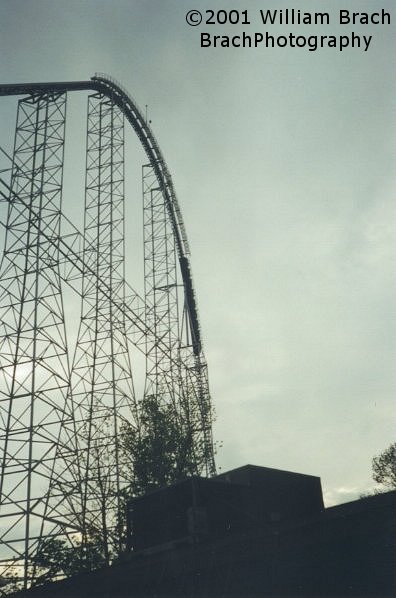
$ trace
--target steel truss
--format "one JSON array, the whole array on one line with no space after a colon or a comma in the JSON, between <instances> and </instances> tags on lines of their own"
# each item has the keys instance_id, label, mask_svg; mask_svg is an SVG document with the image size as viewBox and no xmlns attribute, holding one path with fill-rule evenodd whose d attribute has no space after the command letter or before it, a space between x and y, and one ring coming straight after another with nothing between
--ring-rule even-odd
<instances>
[{"instance_id":1,"label":"steel truss","mask_svg":"<svg viewBox=\"0 0 396 598\"><path fill-rule=\"evenodd\" d=\"M105 564L121 549L116 517L122 507L122 491L130 482L119 446L119 431L124 421L140 434L139 401L135 397L129 351L134 348L144 353L146 361L145 395L172 407L175 421L183 433L193 439L191 459L196 448L203 457L194 471L211 475L215 472L211 426L212 416L206 361L203 355L184 226L169 173L156 140L135 103L117 83L101 75L88 82L0 86L0 95L30 94L19 102L10 185L1 178L0 195L8 204L5 245L0 271L0 456L2 463L0 486L0 567L16 566L26 588L36 576L33 557L45 538L65 538L83 548L98 541ZM126 282L124 258L124 115L134 128L150 161L143 167L144 293L143 299ZM94 89L88 100L84 228L77 230L62 213L62 192L66 90ZM76 341L68 337L63 305L65 284L81 297L81 314Z\"/></svg>"},{"instance_id":2,"label":"steel truss","mask_svg":"<svg viewBox=\"0 0 396 598\"><path fill-rule=\"evenodd\" d=\"M176 262L176 246L171 221L170 223L165 199L158 184L153 167L147 164L142 168L143 194L144 238L144 263L145 319L152 334L146 334L146 393L161 397L168 395L174 399L176 390L177 372L175 372L175 359L178 353L180 341L179 320L178 289ZM164 352L155 340L158 338L163 339L168 351Z\"/></svg>"},{"instance_id":3,"label":"steel truss","mask_svg":"<svg viewBox=\"0 0 396 598\"><path fill-rule=\"evenodd\" d=\"M2 558L7 562L16 561L22 569L26 586L32 573L30 562L41 536L49 532L46 519L49 482L52 476L62 425L73 418L70 406L67 402L69 387L69 367L59 262L58 242L60 229L65 116L65 94L48 94L19 100L11 181L11 194L8 206L5 246L0 273L0 352L1 356L0 379L0 413L2 449L0 489L1 499L1 530L0 541L4 548Z\"/></svg>"},{"instance_id":4,"label":"steel truss","mask_svg":"<svg viewBox=\"0 0 396 598\"><path fill-rule=\"evenodd\" d=\"M136 421L135 401L124 314L117 306L125 304L124 241L124 119L122 112L107 98L95 93L88 100L86 183L83 259L85 266L82 279L82 305L81 318L71 375L71 393L73 404L75 431L79 453L78 470L82 491L81 527L83 531L83 543L100 530L102 539L105 562L109 564L110 554L119 552L119 539L116 533L117 515L122 509L121 490L127 481L119 452L118 434L122 421ZM104 281L109 287L109 295L103 295L99 288Z\"/></svg>"},{"instance_id":5,"label":"steel truss","mask_svg":"<svg viewBox=\"0 0 396 598\"><path fill-rule=\"evenodd\" d=\"M198 320L192 321L192 312L189 307L195 300L192 288L177 281L179 261L181 266L181 281L187 277L189 267L187 259L182 257L178 259L176 241L165 197L158 183L154 168L149 164L142 167L144 230L144 267L146 319L148 330L146 337L146 383L145 394L155 398L160 405L169 403L173 406L175 419L184 435L192 435L191 447L212 447L211 426L211 412L206 363L200 359L201 350ZM213 452L208 450L205 466L206 474L210 475L214 470ZM197 464L195 473L200 474L201 470L198 460L193 453L190 460ZM167 350L158 344L158 338L162 340Z\"/></svg>"}]
</instances>

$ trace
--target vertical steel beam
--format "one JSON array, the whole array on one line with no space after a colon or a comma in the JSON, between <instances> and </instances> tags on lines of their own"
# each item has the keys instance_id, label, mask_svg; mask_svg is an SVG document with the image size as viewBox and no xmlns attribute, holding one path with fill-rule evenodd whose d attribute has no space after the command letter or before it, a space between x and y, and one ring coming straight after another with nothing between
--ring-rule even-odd
<instances>
[{"instance_id":1,"label":"vertical steel beam","mask_svg":"<svg viewBox=\"0 0 396 598\"><path fill-rule=\"evenodd\" d=\"M103 96L99 91L88 97L88 112L83 250L79 252L75 233L64 238L60 237L65 116L65 94L60 91L37 89L19 103L4 250L0 272L0 568L15 564L26 588L35 574L33 557L42 540L60 535L85 549L93 543L106 564L121 549L117 521L131 468L119 449L119 430L124 421L139 431L139 415L134 393L125 319L129 318L128 329L138 319L136 347L141 349L144 336L146 363L145 395L171 406L175 422L189 452L190 473L215 473L211 424L212 416L206 360L203 355L189 263L182 249L188 246L170 175L151 130L143 125L139 111L115 84L109 81ZM125 294L124 247L124 112L132 124L151 161L143 169L144 259L145 318L139 313L131 318ZM81 316L71 369L69 363L61 281L66 280L60 265L73 272L73 287L81 297ZM9 185L2 182L1 196Z\"/></svg>"},{"instance_id":2,"label":"vertical steel beam","mask_svg":"<svg viewBox=\"0 0 396 598\"><path fill-rule=\"evenodd\" d=\"M143 210L144 232L144 279L145 301L145 320L148 331L146 338L146 383L145 394L150 394L167 401L175 402L177 398L177 374L174 363L178 356L179 344L179 316L176 248L174 236L164 195L159 187L155 172L151 165L144 165L143 170ZM160 347L157 339L161 339L162 345Z\"/></svg>"},{"instance_id":3,"label":"vertical steel beam","mask_svg":"<svg viewBox=\"0 0 396 598\"><path fill-rule=\"evenodd\" d=\"M59 245L64 143L65 111L66 95L59 93L34 96L19 101L15 138L5 247L0 270L0 443L1 466L0 487L0 532L1 558L7 565L16 563L23 578L24 587L28 587L32 572L31 559L43 533L51 534L57 521L46 521L46 509L50 481L59 444L60 433L63 422L73 417L67 401L69 386L69 369L61 281L59 270Z\"/></svg>"},{"instance_id":4,"label":"vertical steel beam","mask_svg":"<svg viewBox=\"0 0 396 598\"><path fill-rule=\"evenodd\" d=\"M184 279L190 279L189 272L185 272L178 283L178 268L189 269L186 258L177 258L176 241L167 203L163 190L159 187L154 168L152 164L143 166L142 178L143 186L144 271L146 312L145 319L147 328L146 341L146 381L145 394L155 397L158 403L173 404L175 423L179 426L182 438L191 439L185 444L191 454L186 455L186 459L191 465L193 473L215 474L215 469L212 436L212 416L206 362L202 353L198 324L191 319L191 302L195 300L192 290L183 285ZM158 339L162 341L160 347Z\"/></svg>"},{"instance_id":5,"label":"vertical steel beam","mask_svg":"<svg viewBox=\"0 0 396 598\"><path fill-rule=\"evenodd\" d=\"M123 114L109 98L95 94L88 97L88 112L84 236L84 270L82 284L81 318L71 376L71 382L78 454L77 468L81 487L81 510L79 515L83 534L83 545L91 542L98 544L106 564L119 549L119 539L116 532L117 517L122 508L122 489L126 483L118 439L121 421L131 421L131 414L135 413L133 385L124 314L116 305L124 305L125 297L124 252L124 127ZM101 291L101 283L110 291L104 295Z\"/></svg>"}]
</instances>

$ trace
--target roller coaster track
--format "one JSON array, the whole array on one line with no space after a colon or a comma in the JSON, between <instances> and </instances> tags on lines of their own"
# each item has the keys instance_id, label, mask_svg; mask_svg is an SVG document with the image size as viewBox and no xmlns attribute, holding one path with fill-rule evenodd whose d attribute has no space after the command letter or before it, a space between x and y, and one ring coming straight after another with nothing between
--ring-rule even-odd
<instances>
[{"instance_id":1,"label":"roller coaster track","mask_svg":"<svg viewBox=\"0 0 396 598\"><path fill-rule=\"evenodd\" d=\"M113 101L121 110L137 135L154 170L160 187L165 196L169 215L171 220L176 241L182 276L186 291L186 297L195 343L200 344L200 332L198 322L198 317L194 295L194 289L188 257L190 251L184 224L182 216L170 173L158 143L151 128L144 117L135 100L114 79L99 73L87 81L7 84L0 84L0 96L10 96L14 95L51 93L73 91L96 91L103 94Z\"/></svg>"},{"instance_id":2,"label":"roller coaster track","mask_svg":"<svg viewBox=\"0 0 396 598\"><path fill-rule=\"evenodd\" d=\"M184 439L193 438L186 460L192 463L198 453L196 468L189 473L211 475L215 474L211 408L206 361L202 349L197 308L189 260L190 251L183 220L171 176L155 135L134 99L113 78L98 73L88 81L0 84L0 96L20 96L13 157L0 146L8 166L0 172L0 200L9 210L4 226L5 247L0 269L0 573L16 567L25 588L36 580L35 556L43 540L61 537L74 545L76 529L81 536L81 547L89 546L97 520L102 520L95 536L100 537L104 561L108 564L121 548L122 541L117 530L117 520L122 508L122 491L128 487L128 467L119 451L119 430L130 421L135 435L141 435L140 400L136 402L128 344L132 345L146 357L144 396L170 408ZM143 167L144 256L144 297L134 290L124 277L124 119L131 125L149 161ZM90 91L88 99L84 234L62 211L66 92ZM63 281L81 298L81 316L72 362L63 304Z\"/></svg>"}]
</instances>

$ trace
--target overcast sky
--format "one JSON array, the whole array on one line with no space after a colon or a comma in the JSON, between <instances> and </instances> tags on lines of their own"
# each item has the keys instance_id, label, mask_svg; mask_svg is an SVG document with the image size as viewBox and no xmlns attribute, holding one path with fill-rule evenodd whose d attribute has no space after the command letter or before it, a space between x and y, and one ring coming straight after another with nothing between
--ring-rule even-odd
<instances>
[{"instance_id":1,"label":"overcast sky","mask_svg":"<svg viewBox=\"0 0 396 598\"><path fill-rule=\"evenodd\" d=\"M191 246L193 271L216 416L215 438L224 443L216 461L222 470L250 463L320 475L328 504L348 500L371 488L371 459L396 439L395 412L396 382L396 232L395 105L396 9L392 1L341 0L311 1L193 0L0 0L0 82L14 82L89 79L97 70L113 76L147 109L177 190ZM278 26L269 28L272 34L374 35L369 48L330 49L200 48L200 32L231 35L264 31L257 11L278 8L330 11L330 26ZM188 26L184 18L189 9L249 9L251 26ZM391 11L391 25L338 26L338 9L369 10L378 7ZM8 102L6 111L0 109L2 145L12 145L5 132L11 115Z\"/></svg>"}]
</instances>

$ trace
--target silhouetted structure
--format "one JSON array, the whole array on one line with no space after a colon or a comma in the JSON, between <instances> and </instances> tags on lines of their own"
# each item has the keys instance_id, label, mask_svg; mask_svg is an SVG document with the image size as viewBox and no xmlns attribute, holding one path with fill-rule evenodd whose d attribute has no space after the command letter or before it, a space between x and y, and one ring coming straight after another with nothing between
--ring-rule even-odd
<instances>
[{"instance_id":1,"label":"silhouetted structure","mask_svg":"<svg viewBox=\"0 0 396 598\"><path fill-rule=\"evenodd\" d=\"M206 537L217 538L234 533L250 533L273 522L319 513L323 508L322 492L319 478L305 475L248 465L210 479L199 477L191 478L180 483L134 499L129 504L129 546L135 550L159 550L163 544L172 544L183 542L191 536L198 540Z\"/></svg>"},{"instance_id":2,"label":"silhouetted structure","mask_svg":"<svg viewBox=\"0 0 396 598\"><path fill-rule=\"evenodd\" d=\"M125 560L109 569L63 581L46 588L37 588L23 595L57 598L136 597L158 597L281 596L396 596L396 491L369 497L324 510L319 478L260 467L245 466L208 480L196 477L133 500L129 506L131 535L134 549Z\"/></svg>"},{"instance_id":3,"label":"silhouetted structure","mask_svg":"<svg viewBox=\"0 0 396 598\"><path fill-rule=\"evenodd\" d=\"M155 400L159 408L169 406L190 463L190 473L209 475L215 474L211 406L206 359L203 350L186 233L171 175L153 132L133 98L111 78L98 73L88 81L12 84L0 84L0 96L19 96L13 149L0 147L0 199L6 207L6 214L0 221L5 230L4 249L0 263L0 567L3 575L22 570L25 589L36 579L35 556L49 539L57 538L86 549L94 542L103 559L108 562L122 550L116 522L123 505L122 492L129 483L131 463L120 448L120 432L127 423L137 438L151 425L141 417L142 396ZM129 194L125 184L125 124L133 129L146 156L143 168L143 252L143 297L129 285L125 260L125 237L130 235L123 211ZM79 178L73 162L73 190L66 185L65 169L76 152L75 140L70 152L66 133L67 94L89 91L86 121L85 177ZM78 182L86 199L76 226L64 213L65 189L78 196ZM145 369L140 397L135 397L132 362L137 353L144 355ZM80 304L80 317L67 318L65 304Z\"/></svg>"}]
</instances>

